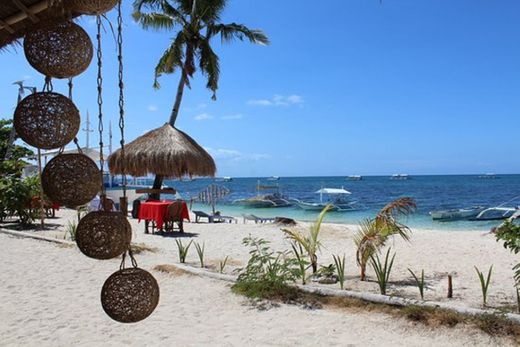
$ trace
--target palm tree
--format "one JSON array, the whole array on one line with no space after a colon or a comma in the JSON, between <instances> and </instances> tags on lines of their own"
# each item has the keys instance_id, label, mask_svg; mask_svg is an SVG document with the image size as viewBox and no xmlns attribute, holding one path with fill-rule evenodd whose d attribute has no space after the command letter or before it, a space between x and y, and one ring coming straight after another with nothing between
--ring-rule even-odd
<instances>
[{"instance_id":1,"label":"palm tree","mask_svg":"<svg viewBox=\"0 0 520 347\"><path fill-rule=\"evenodd\" d=\"M319 236L323 220L327 212L331 209L332 205L326 205L319 215L314 224L310 226L308 235L303 235L299 230L293 229L289 229L283 228L282 230L290 240L301 246L307 253L312 269L313 274L317 273L318 262L317 253L321 247L321 243L319 240Z\"/></svg>"},{"instance_id":2,"label":"palm tree","mask_svg":"<svg viewBox=\"0 0 520 347\"><path fill-rule=\"evenodd\" d=\"M170 74L180 70L180 78L173 108L170 115L169 123L173 128L177 119L184 91L185 86L190 87L190 81L198 67L207 79L207 87L213 94L211 99L215 100L220 75L219 58L212 49L211 42L214 37L220 36L222 42L230 42L236 39L241 40L246 39L255 44L267 45L270 41L262 31L250 29L244 25L235 23L226 24L220 23L220 17L227 4L227 0L134 0L133 18L145 29L176 31L171 43L159 60L155 69L154 88L160 88L159 77L164 74ZM157 175L153 188L160 188L162 184L162 177Z\"/></svg>"},{"instance_id":3,"label":"palm tree","mask_svg":"<svg viewBox=\"0 0 520 347\"><path fill-rule=\"evenodd\" d=\"M416 203L412 198L404 197L391 202L381 209L374 219L367 219L360 223L360 229L353 239L357 247L356 258L361 271L360 276L363 282L366 276L366 266L371 256L372 256L385 246L386 242L390 236L397 235L401 236L404 240L409 241L411 231L409 227L397 221L397 217L401 215L407 215L413 213L416 208Z\"/></svg>"}]
</instances>

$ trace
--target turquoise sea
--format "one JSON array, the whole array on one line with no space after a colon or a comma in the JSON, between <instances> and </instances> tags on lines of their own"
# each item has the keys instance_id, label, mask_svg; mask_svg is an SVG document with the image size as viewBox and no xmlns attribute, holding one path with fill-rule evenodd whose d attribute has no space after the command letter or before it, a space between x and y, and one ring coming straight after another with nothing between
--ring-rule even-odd
<instances>
[{"instance_id":1,"label":"turquoise sea","mask_svg":"<svg viewBox=\"0 0 520 347\"><path fill-rule=\"evenodd\" d=\"M316 200L320 198L315 192L322 187L335 188L343 187L352 193L350 197L366 207L362 210L353 212L330 212L325 220L329 222L353 224L373 215L388 202L399 197L409 196L416 200L418 207L417 213L407 219L410 226L428 229L453 230L488 230L501 222L483 222L467 221L445 222L433 222L428 214L430 210L460 208L476 205L493 206L500 205L520 195L520 175L497 175L495 179L483 179L476 175L464 175L428 176L412 176L407 180L392 180L387 176L364 176L362 181L351 181L344 177L282 177L277 181L270 181L266 178L234 178L229 182L218 182L214 179L197 179L190 181L168 180L164 183L177 189L186 201L195 196L209 184L214 183L227 187L231 192L225 199L218 203L217 208L222 214L238 216L244 213L250 213L266 217L284 216L300 220L314 220L318 213L301 210L297 207L279 208L248 209L231 204L234 200L256 195L256 187L259 180L262 185L279 184L281 192L289 197L304 200ZM209 206L194 204L193 209L210 210ZM519 206L520 202L515 200L505 206Z\"/></svg>"}]
</instances>

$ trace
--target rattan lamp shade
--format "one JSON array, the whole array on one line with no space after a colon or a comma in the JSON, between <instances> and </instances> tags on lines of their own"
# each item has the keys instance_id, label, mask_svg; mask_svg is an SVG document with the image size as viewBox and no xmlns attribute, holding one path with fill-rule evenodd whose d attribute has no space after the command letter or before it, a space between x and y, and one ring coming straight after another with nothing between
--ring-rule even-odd
<instances>
[{"instance_id":1,"label":"rattan lamp shade","mask_svg":"<svg viewBox=\"0 0 520 347\"><path fill-rule=\"evenodd\" d=\"M78 225L76 233L76 240L78 247L82 253L89 257L101 260L114 258L122 254L127 251L131 243L132 233L130 224L125 216L121 212L98 211L93 211L82 218Z\"/></svg>"},{"instance_id":2,"label":"rattan lamp shade","mask_svg":"<svg viewBox=\"0 0 520 347\"><path fill-rule=\"evenodd\" d=\"M30 145L42 149L53 149L62 147L73 140L79 130L80 124L80 115L78 110L72 101L68 98L60 94L51 92L41 92L29 95L18 104L14 114L14 124L16 131L20 138Z\"/></svg>"},{"instance_id":3,"label":"rattan lamp shade","mask_svg":"<svg viewBox=\"0 0 520 347\"><path fill-rule=\"evenodd\" d=\"M89 36L80 26L71 22L65 22L57 25L47 26L28 33L25 37L24 42L24 50L26 58L32 67L46 76L57 78L67 78L77 76L87 69L92 59L93 53L93 46Z\"/></svg>"},{"instance_id":4,"label":"rattan lamp shade","mask_svg":"<svg viewBox=\"0 0 520 347\"><path fill-rule=\"evenodd\" d=\"M44 169L42 175L42 185L44 193L48 196L50 200L64 206L74 208L88 203L94 198L100 189L101 185L101 179L100 172L95 162L86 155L70 153L71 154L61 154L51 159Z\"/></svg>"},{"instance_id":5,"label":"rattan lamp shade","mask_svg":"<svg viewBox=\"0 0 520 347\"><path fill-rule=\"evenodd\" d=\"M119 1L117 0L68 0L68 7L76 12L83 14L92 15L100 15L105 13L109 11L114 8Z\"/></svg>"},{"instance_id":6,"label":"rattan lamp shade","mask_svg":"<svg viewBox=\"0 0 520 347\"><path fill-rule=\"evenodd\" d=\"M148 317L155 309L159 301L159 287L157 282L153 276L148 272L139 268L126 268L118 271L112 274L105 282L102 288L101 297L102 306L107 315L118 322L125 323L132 323L140 321Z\"/></svg>"}]
</instances>

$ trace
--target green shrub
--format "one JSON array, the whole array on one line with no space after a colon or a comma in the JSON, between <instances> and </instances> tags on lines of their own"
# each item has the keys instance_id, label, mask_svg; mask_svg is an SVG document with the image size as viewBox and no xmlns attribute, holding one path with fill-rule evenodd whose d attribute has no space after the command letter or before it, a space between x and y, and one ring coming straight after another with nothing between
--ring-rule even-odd
<instances>
[{"instance_id":1,"label":"green shrub","mask_svg":"<svg viewBox=\"0 0 520 347\"><path fill-rule=\"evenodd\" d=\"M424 272L424 268L421 272L421 276L419 279L418 277L409 267L408 270L410 272L414 279L419 290L421 299L424 300L424 291L425 285Z\"/></svg>"},{"instance_id":2,"label":"green shrub","mask_svg":"<svg viewBox=\"0 0 520 347\"><path fill-rule=\"evenodd\" d=\"M515 225L512 221L506 220L501 226L496 229L495 233L497 241L504 241L504 248L508 249L516 254L520 251L520 225ZM516 286L520 286L520 262L513 267Z\"/></svg>"},{"instance_id":3,"label":"green shrub","mask_svg":"<svg viewBox=\"0 0 520 347\"><path fill-rule=\"evenodd\" d=\"M251 237L243 238L243 244L251 248L249 253L250 257L246 267L238 270L239 274L236 284L232 288L233 291L251 298L280 298L289 299L297 296L298 292L296 288L289 286L288 283L293 282L300 276L300 270L296 259L288 257L288 252L275 252L270 249L268 241Z\"/></svg>"},{"instance_id":4,"label":"green shrub","mask_svg":"<svg viewBox=\"0 0 520 347\"><path fill-rule=\"evenodd\" d=\"M382 264L378 255L370 257L371 263L377 278L377 281L382 295L386 295L387 286L389 281L389 277L391 272L395 257L395 252L389 262L389 257L391 249L390 247L386 254L384 264Z\"/></svg>"},{"instance_id":5,"label":"green shrub","mask_svg":"<svg viewBox=\"0 0 520 347\"><path fill-rule=\"evenodd\" d=\"M488 272L487 278L485 278L483 273L475 266L475 269L478 275L480 281L482 294L483 298L483 305L485 306L487 303L487 298L490 281L492 273L493 266L491 266Z\"/></svg>"},{"instance_id":6,"label":"green shrub","mask_svg":"<svg viewBox=\"0 0 520 347\"><path fill-rule=\"evenodd\" d=\"M339 256L333 255L334 260L337 273L338 280L340 284L340 288L343 290L344 289L345 275L345 254L341 259Z\"/></svg>"},{"instance_id":7,"label":"green shrub","mask_svg":"<svg viewBox=\"0 0 520 347\"><path fill-rule=\"evenodd\" d=\"M32 209L31 203L32 198L39 195L39 181L38 177L29 177L24 179L11 175L11 176L0 177L0 207L2 219L8 216L18 216L20 223L24 225L32 224L30 223L38 216Z\"/></svg>"},{"instance_id":8,"label":"green shrub","mask_svg":"<svg viewBox=\"0 0 520 347\"><path fill-rule=\"evenodd\" d=\"M182 240L176 239L175 241L176 243L178 248L179 258L180 263L185 263L189 248L191 245L193 241L191 241L185 246L183 245Z\"/></svg>"}]
</instances>

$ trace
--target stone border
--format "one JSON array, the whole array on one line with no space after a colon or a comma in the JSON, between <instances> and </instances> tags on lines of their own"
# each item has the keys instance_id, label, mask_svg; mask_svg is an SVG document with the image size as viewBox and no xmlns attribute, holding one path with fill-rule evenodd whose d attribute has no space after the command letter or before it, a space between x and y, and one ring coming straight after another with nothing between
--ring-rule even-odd
<instances>
[{"instance_id":1,"label":"stone border","mask_svg":"<svg viewBox=\"0 0 520 347\"><path fill-rule=\"evenodd\" d=\"M489 314L496 314L501 315L510 320L520 324L520 314L506 313L491 309L481 309L466 307L462 307L434 301L424 301L399 297L389 296L371 293L312 286L313 285L304 285L296 284L295 287L307 293L330 296L350 298L362 300L366 302L402 307L411 306L410 305L428 308L438 308L453 311L464 315L477 316ZM237 277L232 275L222 274L183 264L176 263L172 265L191 274L199 276L232 283L236 282ZM0 233L21 238L27 238L60 244L75 245L75 242L47 237L33 234L25 232L13 231L0 228Z\"/></svg>"}]
</instances>

